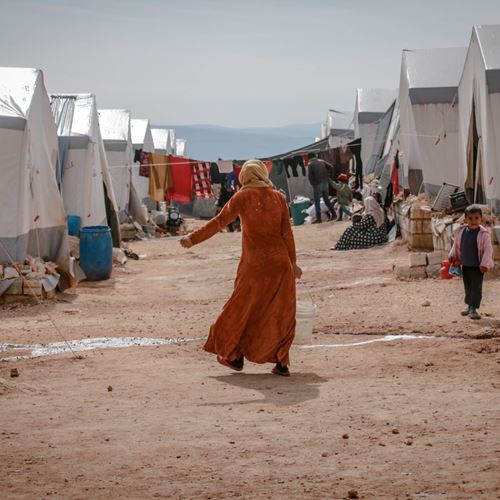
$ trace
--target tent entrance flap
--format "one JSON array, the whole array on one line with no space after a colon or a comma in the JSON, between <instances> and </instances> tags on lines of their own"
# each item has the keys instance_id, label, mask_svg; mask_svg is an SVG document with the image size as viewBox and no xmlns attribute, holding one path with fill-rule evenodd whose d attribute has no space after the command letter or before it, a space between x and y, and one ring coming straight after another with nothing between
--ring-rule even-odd
<instances>
[{"instance_id":1,"label":"tent entrance flap","mask_svg":"<svg viewBox=\"0 0 500 500\"><path fill-rule=\"evenodd\" d=\"M485 204L485 199L482 177L482 158L480 144L480 139L478 135L476 119L476 108L474 99L473 98L472 107L469 128L467 150L467 176L465 184L465 187L467 198L474 203Z\"/></svg>"}]
</instances>

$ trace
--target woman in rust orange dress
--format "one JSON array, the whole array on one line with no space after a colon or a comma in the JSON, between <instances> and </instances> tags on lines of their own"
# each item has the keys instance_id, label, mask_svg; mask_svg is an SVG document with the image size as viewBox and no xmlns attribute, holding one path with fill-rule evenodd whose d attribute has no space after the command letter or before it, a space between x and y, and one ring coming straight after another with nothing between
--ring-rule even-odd
<instances>
[{"instance_id":1,"label":"woman in rust orange dress","mask_svg":"<svg viewBox=\"0 0 500 500\"><path fill-rule=\"evenodd\" d=\"M295 279L300 278L301 270L296 264L295 244L286 201L282 194L274 189L264 163L258 160L250 160L243 165L239 178L242 188L231 199L217 216L200 229L181 239L182 246L188 248L201 243L215 235L239 216L243 227L243 243L242 254L232 295L216 322L212 326L204 349L217 355L218 362L238 372L243 369L244 359L257 363L274 363L273 374L289 376L289 352L295 333L296 292Z\"/></svg>"}]
</instances>

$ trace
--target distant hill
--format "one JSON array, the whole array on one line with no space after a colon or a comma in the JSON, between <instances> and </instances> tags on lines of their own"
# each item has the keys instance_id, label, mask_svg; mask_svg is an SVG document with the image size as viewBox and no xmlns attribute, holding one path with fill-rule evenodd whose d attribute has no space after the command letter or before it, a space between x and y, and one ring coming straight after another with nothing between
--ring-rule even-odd
<instances>
[{"instance_id":1,"label":"distant hill","mask_svg":"<svg viewBox=\"0 0 500 500\"><path fill-rule=\"evenodd\" d=\"M187 139L187 155L192 158L201 160L214 161L219 158L230 159L240 159L244 160L250 158L271 156L286 152L313 143L320 130L320 123L316 124L302 124L265 128L232 128L210 125L153 125L153 127L175 129L177 137Z\"/></svg>"}]
</instances>

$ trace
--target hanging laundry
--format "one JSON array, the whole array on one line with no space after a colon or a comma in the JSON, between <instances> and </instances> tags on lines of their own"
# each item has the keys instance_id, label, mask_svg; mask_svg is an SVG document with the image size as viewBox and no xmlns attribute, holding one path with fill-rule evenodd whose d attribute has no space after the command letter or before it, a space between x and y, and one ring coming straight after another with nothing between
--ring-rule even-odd
<instances>
[{"instance_id":1,"label":"hanging laundry","mask_svg":"<svg viewBox=\"0 0 500 500\"><path fill-rule=\"evenodd\" d=\"M141 150L140 151L140 157L139 162L140 160L139 176L145 177L149 177L150 175L150 164L153 163L151 153L145 152Z\"/></svg>"},{"instance_id":2,"label":"hanging laundry","mask_svg":"<svg viewBox=\"0 0 500 500\"><path fill-rule=\"evenodd\" d=\"M356 183L359 188L363 188L363 163L361 158L361 154L362 144L361 137L347 144L349 147L355 159L355 163Z\"/></svg>"},{"instance_id":3,"label":"hanging laundry","mask_svg":"<svg viewBox=\"0 0 500 500\"><path fill-rule=\"evenodd\" d=\"M289 191L287 177L284 166L284 161L280 159L272 161L272 169L269 177L277 189L284 192L288 201L290 201L290 193Z\"/></svg>"},{"instance_id":4,"label":"hanging laundry","mask_svg":"<svg viewBox=\"0 0 500 500\"><path fill-rule=\"evenodd\" d=\"M273 161L271 160L264 160L263 163L264 163L269 174L271 173L273 166Z\"/></svg>"},{"instance_id":5,"label":"hanging laundry","mask_svg":"<svg viewBox=\"0 0 500 500\"><path fill-rule=\"evenodd\" d=\"M220 173L229 173L233 171L233 161L231 160L225 160L219 159L217 162L218 167Z\"/></svg>"},{"instance_id":6,"label":"hanging laundry","mask_svg":"<svg viewBox=\"0 0 500 500\"><path fill-rule=\"evenodd\" d=\"M304 159L303 155L295 155L297 156L289 157L284 159L285 164L285 168L288 178L294 177L296 178L300 176L298 175L305 176L306 172L304 163Z\"/></svg>"},{"instance_id":7,"label":"hanging laundry","mask_svg":"<svg viewBox=\"0 0 500 500\"><path fill-rule=\"evenodd\" d=\"M149 161L149 190L148 194L150 199L160 202L166 200L166 193L172 188L172 177L168 157L164 155L153 153L149 153L150 158Z\"/></svg>"},{"instance_id":8,"label":"hanging laundry","mask_svg":"<svg viewBox=\"0 0 500 500\"><path fill-rule=\"evenodd\" d=\"M233 172L238 186L240 185L239 180L239 176L243 166L244 162L242 161L234 161L233 164Z\"/></svg>"},{"instance_id":9,"label":"hanging laundry","mask_svg":"<svg viewBox=\"0 0 500 500\"><path fill-rule=\"evenodd\" d=\"M337 176L342 174L347 175L349 174L350 161L355 157L349 147L347 145L337 148L339 161L338 166L339 171Z\"/></svg>"},{"instance_id":10,"label":"hanging laundry","mask_svg":"<svg viewBox=\"0 0 500 500\"><path fill-rule=\"evenodd\" d=\"M288 179L288 183L289 195L291 200L298 196L304 196L309 198L313 198L313 189L308 179L303 155L298 155L284 159L284 166Z\"/></svg>"},{"instance_id":11,"label":"hanging laundry","mask_svg":"<svg viewBox=\"0 0 500 500\"><path fill-rule=\"evenodd\" d=\"M193 160L181 157L169 156L169 161L171 166L172 180L172 188L169 194L170 200L182 203L186 203L191 201L192 193L192 185L193 178L191 165L193 164Z\"/></svg>"},{"instance_id":12,"label":"hanging laundry","mask_svg":"<svg viewBox=\"0 0 500 500\"><path fill-rule=\"evenodd\" d=\"M218 166L216 162L212 162L210 165L210 179L212 184L222 184L225 180L225 174L221 173L220 172Z\"/></svg>"},{"instance_id":13,"label":"hanging laundry","mask_svg":"<svg viewBox=\"0 0 500 500\"><path fill-rule=\"evenodd\" d=\"M393 196L398 196L399 192L399 150L397 150L395 155L392 169L391 178Z\"/></svg>"},{"instance_id":14,"label":"hanging laundry","mask_svg":"<svg viewBox=\"0 0 500 500\"><path fill-rule=\"evenodd\" d=\"M215 198L213 188L210 179L210 163L206 162L200 162L198 163L194 163L192 167L193 169L193 177L194 197L197 199L211 199Z\"/></svg>"}]
</instances>

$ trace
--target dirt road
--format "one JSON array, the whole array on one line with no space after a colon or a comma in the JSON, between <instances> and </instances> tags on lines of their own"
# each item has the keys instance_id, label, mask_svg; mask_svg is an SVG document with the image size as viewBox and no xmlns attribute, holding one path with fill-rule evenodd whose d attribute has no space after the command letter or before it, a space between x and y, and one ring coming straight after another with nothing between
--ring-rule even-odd
<instances>
[{"instance_id":1,"label":"dirt road","mask_svg":"<svg viewBox=\"0 0 500 500\"><path fill-rule=\"evenodd\" d=\"M500 281L486 281L482 321L461 318L462 284L457 280L396 281L391 272L393 261L405 258L406 248L398 243L370 250L342 253L328 250L345 224L296 228L297 248L305 276L298 289L300 297L312 295L319 308L313 344L343 344L339 347L293 348L290 380L269 375L270 366L249 365L243 374L230 373L201 350L202 341L160 346L89 350L77 361L69 354L0 362L0 497L8 499L58 498L62 499L167 498L183 499L278 498L290 499L397 498L455 499L500 498ZM62 294L56 302L39 305L0 305L0 343L37 344L70 339L89 339L99 337L197 338L204 336L230 292L239 255L240 234L222 234L187 253L172 239L133 243L133 249L148 256L115 270L112 280L96 284L82 283L74 293ZM387 334L414 334L433 338L377 342ZM0 352L0 358L30 353L28 348ZM19 369L19 378L10 378L11 367Z\"/></svg>"}]
</instances>

